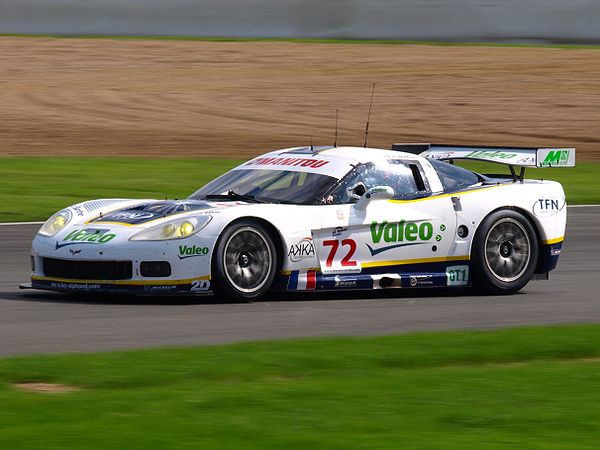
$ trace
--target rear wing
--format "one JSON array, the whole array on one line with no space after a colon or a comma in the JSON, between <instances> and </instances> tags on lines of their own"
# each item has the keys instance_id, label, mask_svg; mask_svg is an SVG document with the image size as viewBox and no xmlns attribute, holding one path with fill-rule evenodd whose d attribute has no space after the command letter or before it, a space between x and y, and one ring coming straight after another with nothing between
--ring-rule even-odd
<instances>
[{"instance_id":1,"label":"rear wing","mask_svg":"<svg viewBox=\"0 0 600 450\"><path fill-rule=\"evenodd\" d=\"M509 166L512 175L515 180L523 180L525 167L547 168L552 167L575 167L576 148L500 147L494 147L438 144L392 144L392 150L403 151L416 154L430 159L445 160L452 162L456 160L473 160L497 163ZM515 167L521 167L521 173L517 177Z\"/></svg>"},{"instance_id":2,"label":"rear wing","mask_svg":"<svg viewBox=\"0 0 600 450\"><path fill-rule=\"evenodd\" d=\"M448 160L474 160L491 162L522 167L575 167L576 148L497 147L436 144L393 144L392 150L403 151L418 154L429 159Z\"/></svg>"}]
</instances>

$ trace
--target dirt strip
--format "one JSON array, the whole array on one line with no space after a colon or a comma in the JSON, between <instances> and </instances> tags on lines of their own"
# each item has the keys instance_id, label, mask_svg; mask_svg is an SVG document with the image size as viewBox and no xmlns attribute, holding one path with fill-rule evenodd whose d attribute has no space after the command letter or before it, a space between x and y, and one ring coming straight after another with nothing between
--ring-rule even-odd
<instances>
[{"instance_id":1,"label":"dirt strip","mask_svg":"<svg viewBox=\"0 0 600 450\"><path fill-rule=\"evenodd\" d=\"M269 149L304 144L333 144L335 111L339 107L339 144L362 145L371 85L377 83L368 141L371 146L387 147L393 142L432 142L501 145L577 146L579 160L600 160L600 50L380 45L312 44L266 42L261 43L136 40L57 39L1 37L0 42L0 155L38 155L249 156Z\"/></svg>"}]
</instances>

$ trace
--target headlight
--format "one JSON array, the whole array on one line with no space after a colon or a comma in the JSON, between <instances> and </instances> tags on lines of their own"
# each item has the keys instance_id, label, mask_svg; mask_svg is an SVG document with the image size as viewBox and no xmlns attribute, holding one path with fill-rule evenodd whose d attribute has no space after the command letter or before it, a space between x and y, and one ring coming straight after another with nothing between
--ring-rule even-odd
<instances>
[{"instance_id":1,"label":"headlight","mask_svg":"<svg viewBox=\"0 0 600 450\"><path fill-rule=\"evenodd\" d=\"M65 227L70 221L72 217L71 213L67 208L55 214L48 219L40 229L38 233L45 236L53 236Z\"/></svg>"},{"instance_id":2,"label":"headlight","mask_svg":"<svg viewBox=\"0 0 600 450\"><path fill-rule=\"evenodd\" d=\"M134 241L139 240L165 240L180 239L188 237L198 232L208 224L213 217L207 215L206 216L192 217L171 221L165 224L158 225L142 231L132 236L130 239Z\"/></svg>"}]
</instances>

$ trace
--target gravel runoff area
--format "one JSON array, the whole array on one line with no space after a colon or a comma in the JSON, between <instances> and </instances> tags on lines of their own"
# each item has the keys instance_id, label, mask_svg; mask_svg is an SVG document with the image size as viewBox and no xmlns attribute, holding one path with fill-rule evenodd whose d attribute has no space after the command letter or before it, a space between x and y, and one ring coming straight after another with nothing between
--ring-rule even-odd
<instances>
[{"instance_id":1,"label":"gravel runoff area","mask_svg":"<svg viewBox=\"0 0 600 450\"><path fill-rule=\"evenodd\" d=\"M69 39L0 37L0 155L105 155L246 157L268 149L305 144L333 144L335 111L339 107L339 139L338 143L361 145L372 83L376 84L369 139L370 146L387 147L393 142L438 142L498 145L577 146L579 160L600 160L600 50L406 45L332 44L269 42L221 42L107 39Z\"/></svg>"}]
</instances>

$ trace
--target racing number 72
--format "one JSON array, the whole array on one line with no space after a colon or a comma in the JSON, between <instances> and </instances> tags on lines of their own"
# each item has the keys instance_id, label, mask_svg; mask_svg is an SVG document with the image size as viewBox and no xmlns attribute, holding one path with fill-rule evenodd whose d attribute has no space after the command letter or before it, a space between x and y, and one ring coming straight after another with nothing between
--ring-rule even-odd
<instances>
[{"instance_id":1,"label":"racing number 72","mask_svg":"<svg viewBox=\"0 0 600 450\"><path fill-rule=\"evenodd\" d=\"M357 248L356 242L352 239L343 239L341 242L342 247L346 246L350 247L345 255L341 260L341 266L347 267L350 266L356 266L357 264L356 260L351 260L355 253ZM335 257L340 246L340 241L338 240L323 240L322 244L327 247L331 247L329 254L326 260L326 267L332 267Z\"/></svg>"}]
</instances>

